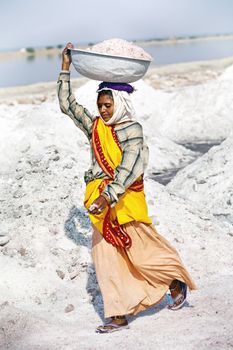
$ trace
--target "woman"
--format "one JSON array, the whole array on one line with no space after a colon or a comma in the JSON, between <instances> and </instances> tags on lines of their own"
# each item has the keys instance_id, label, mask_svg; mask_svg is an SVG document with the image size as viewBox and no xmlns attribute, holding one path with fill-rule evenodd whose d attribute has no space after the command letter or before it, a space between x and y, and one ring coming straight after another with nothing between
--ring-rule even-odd
<instances>
[{"instance_id":1,"label":"woman","mask_svg":"<svg viewBox=\"0 0 233 350\"><path fill-rule=\"evenodd\" d=\"M186 300L187 286L192 290L197 288L183 265L177 252L162 236L157 233L148 216L147 207L143 187L143 175L148 156L148 150L143 139L142 127L135 119L135 115L129 95L133 92L133 88L130 84L102 83L98 87L97 105L100 117L92 116L86 109L77 103L70 87L70 76L69 69L71 62L71 58L67 50L74 46L69 42L62 52L62 70L58 80L58 95L61 111L70 116L73 121L86 135L90 142L92 161L91 169L85 173L86 191L84 203L88 210L93 227L93 236L92 255L101 292L103 297L105 317L111 318L109 322L96 328L96 332L107 333L129 327L126 315L134 315L143 310L160 302L170 289L172 301L167 307L172 310L176 310L182 307Z\"/></svg>"}]
</instances>

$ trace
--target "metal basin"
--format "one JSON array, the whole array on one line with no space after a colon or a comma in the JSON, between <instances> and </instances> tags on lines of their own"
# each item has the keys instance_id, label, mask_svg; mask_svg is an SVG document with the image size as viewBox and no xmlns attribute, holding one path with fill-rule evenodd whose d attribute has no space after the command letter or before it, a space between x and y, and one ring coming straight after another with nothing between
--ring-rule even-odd
<instances>
[{"instance_id":1,"label":"metal basin","mask_svg":"<svg viewBox=\"0 0 233 350\"><path fill-rule=\"evenodd\" d=\"M151 62L150 60L146 60L140 59L130 58L90 52L84 50L74 49L70 49L70 51L74 68L82 75L91 79L100 81L113 82L131 83L136 81L140 79L144 76L148 69Z\"/></svg>"}]
</instances>

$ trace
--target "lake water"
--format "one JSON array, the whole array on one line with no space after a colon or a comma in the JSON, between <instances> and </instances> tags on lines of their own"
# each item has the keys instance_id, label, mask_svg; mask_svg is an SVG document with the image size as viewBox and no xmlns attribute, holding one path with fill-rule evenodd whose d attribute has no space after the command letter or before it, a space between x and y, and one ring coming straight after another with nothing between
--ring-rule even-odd
<instances>
[{"instance_id":1,"label":"lake water","mask_svg":"<svg viewBox=\"0 0 233 350\"><path fill-rule=\"evenodd\" d=\"M4 87L24 85L42 82L55 81L57 78L61 65L61 59L59 55L55 56L47 54L47 56L39 57L35 57L33 56L25 58L10 59L5 61L0 61L0 87ZM179 44L164 44L151 46L147 45L143 48L151 54L154 59L151 65L161 65L182 62L187 62L191 61L215 59L233 56L233 40L211 40L209 41L203 41ZM73 77L77 77L80 75L73 69L71 69Z\"/></svg>"}]
</instances>

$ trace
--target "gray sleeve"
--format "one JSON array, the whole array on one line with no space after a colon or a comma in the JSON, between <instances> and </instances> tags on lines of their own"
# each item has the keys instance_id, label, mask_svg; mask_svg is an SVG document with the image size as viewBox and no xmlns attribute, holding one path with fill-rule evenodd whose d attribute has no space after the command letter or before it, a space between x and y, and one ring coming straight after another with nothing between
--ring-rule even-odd
<instances>
[{"instance_id":1,"label":"gray sleeve","mask_svg":"<svg viewBox=\"0 0 233 350\"><path fill-rule=\"evenodd\" d=\"M57 92L61 111L66 114L72 119L76 126L82 130L86 135L90 139L92 131L92 125L95 118L87 109L77 103L74 95L71 90L70 81L70 71L62 71L59 76L57 83Z\"/></svg>"},{"instance_id":2,"label":"gray sleeve","mask_svg":"<svg viewBox=\"0 0 233 350\"><path fill-rule=\"evenodd\" d=\"M129 132L127 139L122 145L122 159L120 163L115 170L115 174L114 181L106 186L103 192L109 196L111 201L111 207L114 207L120 197L124 194L126 189L136 181L138 177L144 173L145 162L144 155L145 148L144 150L143 134L141 125L138 122Z\"/></svg>"}]
</instances>

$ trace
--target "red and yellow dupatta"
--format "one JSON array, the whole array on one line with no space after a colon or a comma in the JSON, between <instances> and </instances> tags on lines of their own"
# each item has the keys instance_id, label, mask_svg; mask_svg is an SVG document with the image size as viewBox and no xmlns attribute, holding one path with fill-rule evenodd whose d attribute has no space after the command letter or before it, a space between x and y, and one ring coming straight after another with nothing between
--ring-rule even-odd
<instances>
[{"instance_id":1,"label":"red and yellow dupatta","mask_svg":"<svg viewBox=\"0 0 233 350\"><path fill-rule=\"evenodd\" d=\"M90 219L93 225L96 226L107 242L119 247L129 248L132 243L130 238L124 230L122 226L124 224L133 221L138 221L151 224L151 220L148 216L148 212L145 197L143 185L143 180L142 176L130 186L120 198L114 208L107 207L102 213L97 215L89 214ZM95 156L98 163L105 173L109 176L109 180L95 179L87 184L84 202L85 207L88 208L99 196L107 184L114 180L114 172L116 167L120 164L122 156L122 151L113 126L105 125L101 118L97 118L94 123L92 137L92 144Z\"/></svg>"}]
</instances>

